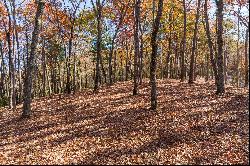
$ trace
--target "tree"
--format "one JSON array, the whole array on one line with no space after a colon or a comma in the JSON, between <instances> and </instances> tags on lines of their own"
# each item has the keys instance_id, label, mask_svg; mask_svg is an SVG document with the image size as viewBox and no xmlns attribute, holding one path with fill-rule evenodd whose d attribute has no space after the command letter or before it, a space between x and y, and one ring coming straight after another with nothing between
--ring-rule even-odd
<instances>
[{"instance_id":1,"label":"tree","mask_svg":"<svg viewBox=\"0 0 250 166\"><path fill-rule=\"evenodd\" d=\"M12 33L12 21L10 13L8 6L6 2L6 0L4 0L4 4L7 11L8 17L8 30L6 25L4 25L5 29L6 37L8 45L8 49L9 67L9 78L10 82L9 87L9 106L11 109L15 109L16 107L16 99L15 82L15 69L13 57L12 52L13 54L12 47L11 37Z\"/></svg>"},{"instance_id":2,"label":"tree","mask_svg":"<svg viewBox=\"0 0 250 166\"><path fill-rule=\"evenodd\" d=\"M96 42L97 47L96 64L96 68L94 84L94 92L97 92L99 88L100 74L100 67L101 51L101 46L102 30L102 10L104 2L104 0L101 2L98 0L96 1L96 5L95 6L92 0L91 0L93 7L94 8L97 20L97 44Z\"/></svg>"},{"instance_id":3,"label":"tree","mask_svg":"<svg viewBox=\"0 0 250 166\"><path fill-rule=\"evenodd\" d=\"M249 83L249 66L248 68L249 64L249 55L248 48L249 34L249 30L247 27L246 31L245 42L245 65L244 63L245 67L245 82L244 86L247 87L248 87Z\"/></svg>"},{"instance_id":4,"label":"tree","mask_svg":"<svg viewBox=\"0 0 250 166\"><path fill-rule=\"evenodd\" d=\"M138 69L139 65L138 64L138 60L140 52L139 43L139 25L140 19L139 21L140 17L140 5L141 1L140 0L136 0L134 1L135 5L135 14L134 31L134 80L133 80L134 82L133 95L137 95L138 93Z\"/></svg>"},{"instance_id":5,"label":"tree","mask_svg":"<svg viewBox=\"0 0 250 166\"><path fill-rule=\"evenodd\" d=\"M225 92L224 79L223 59L223 5L223 0L216 0L217 12L217 45L218 49L217 62L218 72L217 89L216 94L223 94Z\"/></svg>"},{"instance_id":6,"label":"tree","mask_svg":"<svg viewBox=\"0 0 250 166\"><path fill-rule=\"evenodd\" d=\"M208 16L207 11L207 5L208 7L207 1L209 0L205 0L204 7L204 12L205 26L207 38L208 46L209 50L210 60L212 67L215 79L215 83L217 87L217 84L218 76L217 71L217 66L214 56L214 51L216 50L213 50L214 47L211 36Z\"/></svg>"},{"instance_id":7,"label":"tree","mask_svg":"<svg viewBox=\"0 0 250 166\"><path fill-rule=\"evenodd\" d=\"M34 29L32 33L31 47L30 52L28 59L27 68L25 77L24 82L24 95L23 110L22 117L30 117L31 112L32 90L32 83L34 68L34 60L35 56L36 48L38 42L39 24L39 19L41 16L43 12L45 2L41 1L43 0L38 0L37 2L36 0L37 6L37 7L34 25Z\"/></svg>"},{"instance_id":8,"label":"tree","mask_svg":"<svg viewBox=\"0 0 250 166\"><path fill-rule=\"evenodd\" d=\"M183 22L184 26L183 24L183 36L182 45L181 60L181 72L180 76L181 82L183 82L185 78L186 74L185 58L186 48L186 39L187 27L186 23L187 24L186 8L186 1L184 0L182 1L183 7L184 20Z\"/></svg>"},{"instance_id":9,"label":"tree","mask_svg":"<svg viewBox=\"0 0 250 166\"><path fill-rule=\"evenodd\" d=\"M195 52L197 48L197 38L198 26L200 11L200 1L202 0L198 0L197 10L196 13L197 11L196 16L196 20L195 24L194 33L192 45L192 51L190 59L191 59L190 62L189 77L189 79L188 83L192 84L194 81L194 74L195 70L194 72L195 58Z\"/></svg>"},{"instance_id":10,"label":"tree","mask_svg":"<svg viewBox=\"0 0 250 166\"><path fill-rule=\"evenodd\" d=\"M111 11L112 13L114 12L118 13L115 18L118 17L118 22L116 26L115 25L115 30L114 34L112 38L111 45L109 53L109 57L108 61L109 67L109 85L112 85L115 80L115 73L113 74L112 67L112 61L114 49L115 44L115 40L117 37L118 33L121 28L127 13L129 6L130 0L127 2L125 2L113 1L115 7L115 11ZM114 75L114 79L112 79L112 74L113 76ZM119 9L120 4L121 6Z\"/></svg>"},{"instance_id":11,"label":"tree","mask_svg":"<svg viewBox=\"0 0 250 166\"><path fill-rule=\"evenodd\" d=\"M151 108L152 110L156 110L157 106L157 98L156 81L156 71L157 59L157 55L158 45L156 39L157 41L157 35L159 30L160 24L160 20L162 15L163 5L163 0L159 0L158 3L158 8L157 15L153 23L153 26L151 38L151 43L152 51L151 55L150 72L150 77L151 95Z\"/></svg>"}]
</instances>

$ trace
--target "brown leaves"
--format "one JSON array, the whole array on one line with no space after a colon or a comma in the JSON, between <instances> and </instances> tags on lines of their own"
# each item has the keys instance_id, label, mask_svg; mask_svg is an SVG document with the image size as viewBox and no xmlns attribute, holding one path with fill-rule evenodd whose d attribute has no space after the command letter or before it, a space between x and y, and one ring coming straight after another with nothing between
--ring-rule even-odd
<instances>
[{"instance_id":1,"label":"brown leaves","mask_svg":"<svg viewBox=\"0 0 250 166\"><path fill-rule=\"evenodd\" d=\"M49 98L36 99L32 104L33 114L32 119L19 119L21 112L19 105L16 112L5 109L0 109L0 164L7 164L249 164L249 154L248 147L249 131L248 90L239 88L227 87L227 94L219 97L214 94L215 88L212 83L205 84L201 83L190 86L188 84L173 80L158 80L158 92L159 108L156 113L149 110L150 102L150 87L147 79L140 87L140 94L136 96L131 96L132 82L118 83L114 86L101 88L98 94L93 94L90 90L73 95L56 95Z\"/></svg>"}]
</instances>

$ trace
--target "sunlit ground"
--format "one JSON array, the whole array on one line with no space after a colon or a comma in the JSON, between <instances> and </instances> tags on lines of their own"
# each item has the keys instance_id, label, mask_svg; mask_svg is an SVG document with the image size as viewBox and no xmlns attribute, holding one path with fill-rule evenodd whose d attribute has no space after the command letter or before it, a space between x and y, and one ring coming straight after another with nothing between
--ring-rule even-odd
<instances>
[{"instance_id":1,"label":"sunlit ground","mask_svg":"<svg viewBox=\"0 0 250 166\"><path fill-rule=\"evenodd\" d=\"M21 106L15 111L0 108L0 164L249 164L249 104L248 89L227 87L225 95L216 97L214 84L199 82L191 86L186 83L180 83L174 80L158 80L158 110L155 112L149 109L150 105L150 92L149 81L145 80L143 85L139 86L139 95L132 97L132 82L117 83L113 86L101 88L98 94L93 94L90 90L71 95L59 95L35 100L32 105L33 110L32 119L20 119L21 111Z\"/></svg>"}]
</instances>

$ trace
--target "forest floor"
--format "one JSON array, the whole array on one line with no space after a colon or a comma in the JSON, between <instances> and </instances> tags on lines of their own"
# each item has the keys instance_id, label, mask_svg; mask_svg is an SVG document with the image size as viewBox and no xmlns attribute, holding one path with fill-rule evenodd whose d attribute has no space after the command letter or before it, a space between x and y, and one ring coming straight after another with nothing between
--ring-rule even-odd
<instances>
[{"instance_id":1,"label":"forest floor","mask_svg":"<svg viewBox=\"0 0 250 166\"><path fill-rule=\"evenodd\" d=\"M244 88L226 87L226 94L219 96L214 95L215 87L212 83L197 83L190 85L173 80L158 80L158 111L150 111L150 87L147 79L139 88L139 95L132 97L132 82L121 82L109 87L102 87L98 93L94 94L89 90L70 95L54 95L50 97L35 99L32 105L33 113L31 119L21 119L21 104L15 112L0 107L0 164L124 164L245 164L249 164L249 90Z\"/></svg>"}]
</instances>

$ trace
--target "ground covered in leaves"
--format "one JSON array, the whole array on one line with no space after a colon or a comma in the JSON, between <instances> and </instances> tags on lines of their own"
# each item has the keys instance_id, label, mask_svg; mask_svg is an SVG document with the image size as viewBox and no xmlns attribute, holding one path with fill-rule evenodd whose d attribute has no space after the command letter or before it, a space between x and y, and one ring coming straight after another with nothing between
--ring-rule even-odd
<instances>
[{"instance_id":1,"label":"ground covered in leaves","mask_svg":"<svg viewBox=\"0 0 250 166\"><path fill-rule=\"evenodd\" d=\"M139 86L139 95L131 96L133 87L131 82L116 83L114 86L101 88L98 94L94 94L89 90L72 95L58 95L34 100L32 104L33 113L31 119L20 119L21 111L21 106L15 111L0 108L0 164L249 164L249 103L248 89L227 87L225 95L216 97L214 84L208 83L197 83L191 86L187 84L172 80L158 80L158 110L155 112L149 109L150 105L150 89L148 81Z\"/></svg>"}]
</instances>

